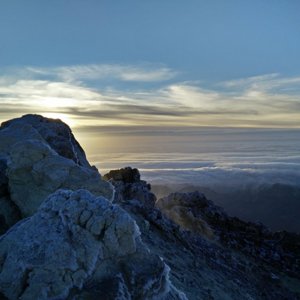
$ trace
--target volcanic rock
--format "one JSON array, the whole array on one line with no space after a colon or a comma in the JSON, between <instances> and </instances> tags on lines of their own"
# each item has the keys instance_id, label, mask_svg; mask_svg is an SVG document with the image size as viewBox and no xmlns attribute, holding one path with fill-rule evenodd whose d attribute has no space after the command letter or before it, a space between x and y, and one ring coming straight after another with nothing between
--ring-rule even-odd
<instances>
[{"instance_id":1,"label":"volcanic rock","mask_svg":"<svg viewBox=\"0 0 300 300\"><path fill-rule=\"evenodd\" d=\"M111 199L113 194L113 189L110 184L102 180L96 168L90 166L86 159L83 151L73 136L68 126L61 121L49 119L36 115L28 115L21 118L9 121L2 124L0 128L0 192L1 202L4 202L3 196L8 207L16 207L20 214L18 219L32 215L47 196L61 188L76 190L82 188L87 189L96 195L101 195ZM12 221L10 214L11 209L6 209L1 213L6 224L2 226L2 232L7 227L11 226L16 220Z\"/></svg>"},{"instance_id":2,"label":"volcanic rock","mask_svg":"<svg viewBox=\"0 0 300 300\"><path fill-rule=\"evenodd\" d=\"M127 202L129 200L137 200L141 203L146 207L152 209L154 206L156 200L156 196L151 192L151 185L146 182L147 181L140 180L140 173L136 168L126 167L116 170L112 170L108 173L103 176L103 179L108 180L113 185L115 189L115 193L114 200L117 203Z\"/></svg>"},{"instance_id":3,"label":"volcanic rock","mask_svg":"<svg viewBox=\"0 0 300 300\"><path fill-rule=\"evenodd\" d=\"M179 295L172 287L168 278L169 269L159 257L149 252L146 246L142 243L139 230L136 224L125 211L102 197L96 197L84 189L73 192L69 190L59 190L47 198L34 215L19 222L0 238L0 290L8 299L65 299L69 297L79 299L172 299L179 299Z\"/></svg>"},{"instance_id":4,"label":"volcanic rock","mask_svg":"<svg viewBox=\"0 0 300 300\"><path fill-rule=\"evenodd\" d=\"M10 127L16 127L22 131L27 132L22 138L20 135L21 131L17 136L19 139L40 138L40 137L59 155L66 158L73 160L76 164L87 167L90 167L90 165L86 158L84 151L79 144L75 138L71 130L68 125L57 119L46 118L42 116L29 114L30 115L25 115L20 118L10 120L2 123L0 128L3 129ZM32 132L29 135L28 132ZM9 135L11 134L9 131Z\"/></svg>"},{"instance_id":5,"label":"volcanic rock","mask_svg":"<svg viewBox=\"0 0 300 300\"><path fill-rule=\"evenodd\" d=\"M205 197L202 193L197 191L189 194L179 193L174 193L164 198L159 199L156 203L156 207L160 209L164 214L167 217L186 230L189 230L195 233L200 234L209 238L212 238L214 234L212 229L202 216L201 209L208 206L209 201Z\"/></svg>"},{"instance_id":6,"label":"volcanic rock","mask_svg":"<svg viewBox=\"0 0 300 300\"><path fill-rule=\"evenodd\" d=\"M263 262L273 266L281 272L283 271L300 278L300 235L286 232L272 232L261 223L246 222L235 217L228 216L221 207L217 206L211 201L206 199L204 195L197 191L188 193L173 193L166 197L157 200L156 205L162 212L162 213L184 229L189 230L193 233L211 238L212 236L224 246L234 249Z\"/></svg>"},{"instance_id":7,"label":"volcanic rock","mask_svg":"<svg viewBox=\"0 0 300 300\"><path fill-rule=\"evenodd\" d=\"M142 234L143 241L151 251L157 253L171 267L170 278L173 284L184 293L188 299L237 299L259 299L263 300L284 299L296 300L300 299L300 295L298 287L300 283L299 260L300 247L299 242L299 236L285 232L273 233L261 224L245 222L236 218L229 217L222 208L217 206L198 191L190 193L174 193L163 199L157 200L155 206L138 198L134 193L130 193L132 184L138 190L144 191L142 199L146 199L152 195L150 188L145 190L147 183L142 180L137 180L133 183L126 183L119 180L110 180L116 189L118 204L130 214L138 224ZM116 175L118 170L113 170ZM117 188L126 186L127 188Z\"/></svg>"}]
</instances>

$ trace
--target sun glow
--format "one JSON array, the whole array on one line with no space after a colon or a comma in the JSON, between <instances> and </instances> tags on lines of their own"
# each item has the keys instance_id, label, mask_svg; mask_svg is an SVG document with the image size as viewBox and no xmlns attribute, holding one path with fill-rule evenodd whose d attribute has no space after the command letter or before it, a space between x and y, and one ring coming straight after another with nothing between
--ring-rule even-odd
<instances>
[{"instance_id":1,"label":"sun glow","mask_svg":"<svg viewBox=\"0 0 300 300\"><path fill-rule=\"evenodd\" d=\"M54 113L50 112L52 113L42 113L42 115L46 117L55 119L59 119L65 123L72 128L72 127L76 127L78 126L77 122L73 118L66 114L60 113Z\"/></svg>"},{"instance_id":2,"label":"sun glow","mask_svg":"<svg viewBox=\"0 0 300 300\"><path fill-rule=\"evenodd\" d=\"M70 107L74 107L78 104L76 100L71 98L52 97L44 97L39 101L39 105L44 107L51 108L59 108Z\"/></svg>"}]
</instances>

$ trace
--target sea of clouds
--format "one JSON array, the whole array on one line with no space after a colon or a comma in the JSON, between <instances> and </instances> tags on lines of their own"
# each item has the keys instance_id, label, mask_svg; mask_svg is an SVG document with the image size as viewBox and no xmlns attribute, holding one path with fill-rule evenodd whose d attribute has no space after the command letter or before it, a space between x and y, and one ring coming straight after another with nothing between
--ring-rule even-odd
<instances>
[{"instance_id":1,"label":"sea of clouds","mask_svg":"<svg viewBox=\"0 0 300 300\"><path fill-rule=\"evenodd\" d=\"M300 131L296 130L289 131L275 130L252 130L242 131L230 130L220 133L217 129L208 131L212 134L198 135L173 135L168 137L156 136L158 146L166 151L155 151L155 146L151 137L152 144L147 146L147 138L144 137L144 147L136 151L134 145L123 152L121 147L115 152L91 155L90 160L95 163L103 174L109 170L127 166L138 167L144 179L154 184L185 184L209 187L214 189L227 188L243 188L249 186L255 186L278 183L300 186ZM145 150L150 148L151 152Z\"/></svg>"}]
</instances>

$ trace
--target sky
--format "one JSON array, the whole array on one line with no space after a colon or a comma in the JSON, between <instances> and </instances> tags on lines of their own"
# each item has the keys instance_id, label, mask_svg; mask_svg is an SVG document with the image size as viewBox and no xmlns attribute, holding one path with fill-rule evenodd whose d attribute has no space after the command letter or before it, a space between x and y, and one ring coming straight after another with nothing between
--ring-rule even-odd
<instances>
[{"instance_id":1,"label":"sky","mask_svg":"<svg viewBox=\"0 0 300 300\"><path fill-rule=\"evenodd\" d=\"M124 130L129 127L155 128L202 127L243 127L300 128L300 20L299 16L300 2L295 0L264 0L244 1L240 0L184 1L176 0L130 1L34 0L20 1L0 1L0 122L27 113L38 113L66 121L75 131L88 133L106 131L111 129Z\"/></svg>"}]
</instances>

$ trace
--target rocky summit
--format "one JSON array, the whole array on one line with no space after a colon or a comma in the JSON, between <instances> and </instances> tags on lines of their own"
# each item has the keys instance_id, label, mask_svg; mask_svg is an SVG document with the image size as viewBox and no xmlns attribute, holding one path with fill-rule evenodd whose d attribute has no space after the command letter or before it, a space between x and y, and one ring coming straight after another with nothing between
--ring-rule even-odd
<instances>
[{"instance_id":1,"label":"rocky summit","mask_svg":"<svg viewBox=\"0 0 300 300\"><path fill-rule=\"evenodd\" d=\"M37 115L26 115L21 118L12 120L2 124L0 128L0 200L1 226L0 231L4 232L8 228L18 220L30 216L35 213L42 202L51 194L59 189L86 189L95 194L95 195L104 196L111 199L113 194L113 190L110 184L102 180L100 175L95 167L91 167L87 160L84 152L75 139L69 127L59 120L48 119Z\"/></svg>"},{"instance_id":2,"label":"rocky summit","mask_svg":"<svg viewBox=\"0 0 300 300\"><path fill-rule=\"evenodd\" d=\"M3 123L0 129L0 299L139 299L237 299L300 299L300 236L294 233L282 232L273 232L261 224L251 223L232 217L198 191L187 193L173 193L166 197L159 199L152 193L150 184L142 180L138 170L130 167L111 171L103 176L87 160L84 152L67 125L60 121L36 115L28 115Z\"/></svg>"}]
</instances>

